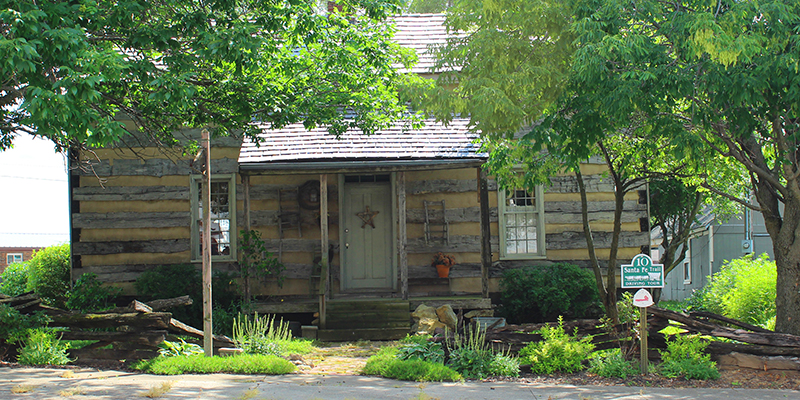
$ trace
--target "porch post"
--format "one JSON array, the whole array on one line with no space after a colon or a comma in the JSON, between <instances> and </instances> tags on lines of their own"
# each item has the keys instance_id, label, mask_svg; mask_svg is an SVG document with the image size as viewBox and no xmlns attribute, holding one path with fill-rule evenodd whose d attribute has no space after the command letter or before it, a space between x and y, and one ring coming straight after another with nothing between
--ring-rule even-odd
<instances>
[{"instance_id":1,"label":"porch post","mask_svg":"<svg viewBox=\"0 0 800 400\"><path fill-rule=\"evenodd\" d=\"M320 328L325 330L326 324L327 301L328 299L330 281L328 253L329 240L328 219L328 195L327 174L320 174L320 226L321 246L320 287L319 298Z\"/></svg>"},{"instance_id":2,"label":"porch post","mask_svg":"<svg viewBox=\"0 0 800 400\"><path fill-rule=\"evenodd\" d=\"M242 174L241 176L243 188L243 193L244 197L243 201L245 224L245 230L250 233L251 227L251 222L250 213L251 209L250 200L250 174Z\"/></svg>"},{"instance_id":3,"label":"porch post","mask_svg":"<svg viewBox=\"0 0 800 400\"><path fill-rule=\"evenodd\" d=\"M212 277L211 222L210 212L211 206L211 174L210 137L207 129L203 129L201 133L202 135L202 148L204 160L204 165L202 191L203 232L202 245L202 269L203 291L203 312L204 352L205 356L209 357L213 356L213 334L212 311Z\"/></svg>"},{"instance_id":4,"label":"porch post","mask_svg":"<svg viewBox=\"0 0 800 400\"><path fill-rule=\"evenodd\" d=\"M492 258L491 254L489 210L488 189L488 180L486 171L479 166L477 169L480 210L480 224L481 256L481 276L482 298L489 298L489 273Z\"/></svg>"},{"instance_id":5,"label":"porch post","mask_svg":"<svg viewBox=\"0 0 800 400\"><path fill-rule=\"evenodd\" d=\"M398 249L399 257L400 279L400 290L402 299L408 299L408 272L407 251L406 246L407 240L406 195L405 174L404 170L397 173L398 218L399 219L398 232Z\"/></svg>"}]
</instances>

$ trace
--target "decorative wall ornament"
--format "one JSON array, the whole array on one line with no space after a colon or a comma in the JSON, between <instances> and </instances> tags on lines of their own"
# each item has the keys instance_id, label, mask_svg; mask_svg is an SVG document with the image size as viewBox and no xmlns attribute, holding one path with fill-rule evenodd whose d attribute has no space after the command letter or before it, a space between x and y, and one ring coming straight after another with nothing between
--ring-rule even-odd
<instances>
[{"instance_id":1,"label":"decorative wall ornament","mask_svg":"<svg viewBox=\"0 0 800 400\"><path fill-rule=\"evenodd\" d=\"M379 214L379 211L370 211L370 207L367 205L364 212L360 212L356 214L364 222L361 227L362 229L369 225L373 228L375 228L373 218L374 220L375 215Z\"/></svg>"}]
</instances>

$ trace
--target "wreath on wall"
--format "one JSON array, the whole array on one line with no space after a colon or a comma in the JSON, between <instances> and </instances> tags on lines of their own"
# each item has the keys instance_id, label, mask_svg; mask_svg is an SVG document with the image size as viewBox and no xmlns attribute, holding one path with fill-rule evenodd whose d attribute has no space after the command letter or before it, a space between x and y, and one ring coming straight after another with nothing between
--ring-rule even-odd
<instances>
[{"instance_id":1,"label":"wreath on wall","mask_svg":"<svg viewBox=\"0 0 800 400\"><path fill-rule=\"evenodd\" d=\"M298 203L301 208L309 210L318 210L320 205L320 181L316 180L310 180L301 185L298 190Z\"/></svg>"}]
</instances>

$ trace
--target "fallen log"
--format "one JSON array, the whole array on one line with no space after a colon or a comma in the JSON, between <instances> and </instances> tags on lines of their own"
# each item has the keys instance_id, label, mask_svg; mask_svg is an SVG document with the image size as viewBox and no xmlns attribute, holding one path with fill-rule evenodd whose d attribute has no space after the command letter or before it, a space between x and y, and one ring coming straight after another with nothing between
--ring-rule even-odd
<instances>
[{"instance_id":1,"label":"fallen log","mask_svg":"<svg viewBox=\"0 0 800 400\"><path fill-rule=\"evenodd\" d=\"M734 325L754 332L767 333L775 333L772 331L768 330L761 327L749 324L730 318L717 314L709 312L703 311L691 311L688 315L692 317L696 317L710 319L718 320L718 321Z\"/></svg>"},{"instance_id":2,"label":"fallen log","mask_svg":"<svg viewBox=\"0 0 800 400\"><path fill-rule=\"evenodd\" d=\"M726 338L753 344L775 346L796 347L800 347L800 336L770 332L753 332L741 329L734 329L722 326L713 323L695 319L686 314L672 311L656 307L648 307L646 312L678 322L691 330L707 335Z\"/></svg>"},{"instance_id":3,"label":"fallen log","mask_svg":"<svg viewBox=\"0 0 800 400\"><path fill-rule=\"evenodd\" d=\"M712 354L727 354L733 352L761 356L787 356L800 357L800 348L794 347L782 347L758 345L713 341L709 341L709 344L705 352Z\"/></svg>"},{"instance_id":4,"label":"fallen log","mask_svg":"<svg viewBox=\"0 0 800 400\"><path fill-rule=\"evenodd\" d=\"M136 327L138 329L168 329L171 317L171 313L161 312L155 313L154 313L92 314L68 314L52 316L52 321L49 325L52 327L89 328L104 328L126 326Z\"/></svg>"},{"instance_id":5,"label":"fallen log","mask_svg":"<svg viewBox=\"0 0 800 400\"><path fill-rule=\"evenodd\" d=\"M200 339L203 339L204 337L203 331L183 323L173 318L171 318L169 322L169 329L170 331L187 335ZM233 340L227 336L221 335L213 335L213 340L221 345L229 345L233 344Z\"/></svg>"},{"instance_id":6,"label":"fallen log","mask_svg":"<svg viewBox=\"0 0 800 400\"><path fill-rule=\"evenodd\" d=\"M194 304L192 300L188 295L184 295L179 297L167 299L161 299L150 301L145 304L150 307L152 311L156 311L168 309L175 307L189 305Z\"/></svg>"},{"instance_id":7,"label":"fallen log","mask_svg":"<svg viewBox=\"0 0 800 400\"><path fill-rule=\"evenodd\" d=\"M79 331L66 331L61 333L61 339L66 340L95 340L108 343L115 342L123 342L133 344L146 346L155 348L164 340L167 334L167 330L159 330L140 332L109 332Z\"/></svg>"},{"instance_id":8,"label":"fallen log","mask_svg":"<svg viewBox=\"0 0 800 400\"><path fill-rule=\"evenodd\" d=\"M70 349L68 351L70 358L76 358L83 363L90 363L96 360L102 360L106 361L111 360L134 360L149 359L158 356L158 352L155 350L143 350L139 349L135 350L98 349L97 349Z\"/></svg>"}]
</instances>

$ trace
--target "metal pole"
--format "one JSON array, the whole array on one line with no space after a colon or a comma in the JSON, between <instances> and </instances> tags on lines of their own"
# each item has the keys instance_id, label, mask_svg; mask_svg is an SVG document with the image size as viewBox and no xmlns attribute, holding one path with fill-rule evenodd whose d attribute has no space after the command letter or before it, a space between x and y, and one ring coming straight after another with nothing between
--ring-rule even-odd
<instances>
[{"instance_id":1,"label":"metal pole","mask_svg":"<svg viewBox=\"0 0 800 400\"><path fill-rule=\"evenodd\" d=\"M212 313L212 294L211 279L212 275L211 246L211 168L210 145L209 132L203 128L201 138L205 161L203 176L202 189L203 230L202 251L203 307L204 354L208 357L213 356L213 336Z\"/></svg>"}]
</instances>

